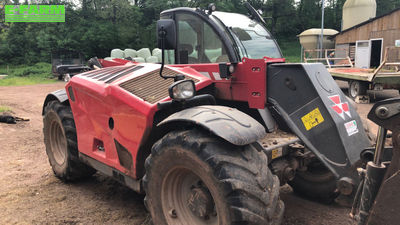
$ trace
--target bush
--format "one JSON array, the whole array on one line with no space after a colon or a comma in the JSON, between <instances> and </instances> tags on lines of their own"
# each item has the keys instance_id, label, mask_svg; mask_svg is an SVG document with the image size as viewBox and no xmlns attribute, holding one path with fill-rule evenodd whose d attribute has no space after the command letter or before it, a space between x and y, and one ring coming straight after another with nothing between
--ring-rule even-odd
<instances>
[{"instance_id":1,"label":"bush","mask_svg":"<svg viewBox=\"0 0 400 225\"><path fill-rule=\"evenodd\" d=\"M4 79L0 79L0 86L12 86L27 85L31 85L41 83L50 83L54 82L53 76L51 72L51 64L47 63L40 62L33 65L22 65L0 66L0 74L5 74L9 75Z\"/></svg>"},{"instance_id":2,"label":"bush","mask_svg":"<svg viewBox=\"0 0 400 225\"><path fill-rule=\"evenodd\" d=\"M47 63L40 62L30 66L26 65L9 66L9 68L4 67L0 68L0 73L2 74L6 74L10 77L14 76L19 77L33 76L37 77L50 78L52 77L51 70L51 64Z\"/></svg>"},{"instance_id":3,"label":"bush","mask_svg":"<svg viewBox=\"0 0 400 225\"><path fill-rule=\"evenodd\" d=\"M283 57L286 58L286 62L294 63L301 62L301 46L298 39L293 39L291 40L278 40L278 42L282 51Z\"/></svg>"}]
</instances>

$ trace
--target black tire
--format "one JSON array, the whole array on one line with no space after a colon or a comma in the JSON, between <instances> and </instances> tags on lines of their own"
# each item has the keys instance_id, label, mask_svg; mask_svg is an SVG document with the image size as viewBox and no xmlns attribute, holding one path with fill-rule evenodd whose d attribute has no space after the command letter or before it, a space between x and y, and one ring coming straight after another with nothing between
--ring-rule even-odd
<instances>
[{"instance_id":1,"label":"black tire","mask_svg":"<svg viewBox=\"0 0 400 225\"><path fill-rule=\"evenodd\" d=\"M357 96L364 95L368 94L367 93L368 87L368 83L365 82L352 80L352 81L347 82L349 83L348 93L349 97L355 100Z\"/></svg>"},{"instance_id":2,"label":"black tire","mask_svg":"<svg viewBox=\"0 0 400 225\"><path fill-rule=\"evenodd\" d=\"M257 151L254 144L241 147L235 146L214 136L208 135L202 131L193 129L188 131L175 131L166 135L153 146L151 154L145 162L146 174L143 180L144 189L146 193L145 204L151 215L154 223L158 225L173 224L189 224L193 225L206 224L218 224L222 225L235 224L250 224L257 225L266 224L277 225L281 223L285 206L279 197L279 179L272 174L268 167L267 158L264 153ZM194 196L203 196L203 198L191 198Z\"/></svg>"},{"instance_id":3,"label":"black tire","mask_svg":"<svg viewBox=\"0 0 400 225\"><path fill-rule=\"evenodd\" d=\"M297 171L294 180L287 182L293 189L293 191L297 194L310 199L319 201L328 204L333 202L335 198L339 195L337 188L337 180L333 173L322 164L317 158L313 158L313 160L308 166L307 171Z\"/></svg>"},{"instance_id":4,"label":"black tire","mask_svg":"<svg viewBox=\"0 0 400 225\"><path fill-rule=\"evenodd\" d=\"M45 113L43 119L44 128L43 128L45 147L46 145L46 152L51 166L55 175L62 180L67 181L76 180L93 175L97 171L81 162L78 155L77 137L75 125L72 112L69 106L64 105L57 101L50 101L45 108Z\"/></svg>"}]
</instances>

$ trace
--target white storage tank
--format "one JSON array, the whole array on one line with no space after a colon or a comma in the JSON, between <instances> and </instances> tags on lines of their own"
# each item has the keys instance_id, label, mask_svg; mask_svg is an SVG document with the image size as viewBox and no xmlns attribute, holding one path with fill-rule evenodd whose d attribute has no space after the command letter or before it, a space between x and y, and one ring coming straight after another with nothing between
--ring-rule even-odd
<instances>
[{"instance_id":1,"label":"white storage tank","mask_svg":"<svg viewBox=\"0 0 400 225\"><path fill-rule=\"evenodd\" d=\"M302 32L302 33L298 35L301 44L305 50L309 50L318 49L319 47L319 41L321 33L321 29L317 28L313 28ZM334 40L330 39L330 37L338 33L338 31L331 29L324 29L323 34L324 35L323 40L323 49L330 49L335 47L335 43Z\"/></svg>"},{"instance_id":2,"label":"white storage tank","mask_svg":"<svg viewBox=\"0 0 400 225\"><path fill-rule=\"evenodd\" d=\"M342 30L345 30L363 22L375 17L376 15L376 1L374 0L347 0L344 5L343 7L342 22Z\"/></svg>"}]
</instances>

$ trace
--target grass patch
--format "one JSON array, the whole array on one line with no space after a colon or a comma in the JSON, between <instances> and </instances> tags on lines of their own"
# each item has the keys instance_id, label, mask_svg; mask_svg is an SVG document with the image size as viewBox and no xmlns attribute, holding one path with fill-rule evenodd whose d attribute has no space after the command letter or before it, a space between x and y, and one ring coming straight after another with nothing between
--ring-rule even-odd
<instances>
[{"instance_id":1,"label":"grass patch","mask_svg":"<svg viewBox=\"0 0 400 225\"><path fill-rule=\"evenodd\" d=\"M0 113L9 112L13 111L12 110L10 107L6 106L4 106L0 105Z\"/></svg>"},{"instance_id":2,"label":"grass patch","mask_svg":"<svg viewBox=\"0 0 400 225\"><path fill-rule=\"evenodd\" d=\"M10 77L2 79L0 79L0 86L21 86L25 85L44 84L53 83L57 81L53 79L48 79L40 77L31 76L29 77Z\"/></svg>"},{"instance_id":3,"label":"grass patch","mask_svg":"<svg viewBox=\"0 0 400 225\"><path fill-rule=\"evenodd\" d=\"M6 78L0 79L0 86L15 86L28 85L48 83L52 83L56 81L53 77L51 70L51 64L47 63L37 63L31 66L27 65L16 65L7 67L5 66L0 67L0 74L5 74L9 75Z\"/></svg>"},{"instance_id":4,"label":"grass patch","mask_svg":"<svg viewBox=\"0 0 400 225\"><path fill-rule=\"evenodd\" d=\"M295 39L297 40L278 40L278 42L282 51L284 58L286 58L286 62L294 63L301 62L301 46L299 40Z\"/></svg>"}]
</instances>

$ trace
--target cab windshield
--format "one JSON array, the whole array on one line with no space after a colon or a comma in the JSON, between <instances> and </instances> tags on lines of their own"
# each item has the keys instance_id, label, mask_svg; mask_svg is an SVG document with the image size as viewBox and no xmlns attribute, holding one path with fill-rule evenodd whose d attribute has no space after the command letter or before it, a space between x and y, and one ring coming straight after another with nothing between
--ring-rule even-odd
<instances>
[{"instance_id":1,"label":"cab windshield","mask_svg":"<svg viewBox=\"0 0 400 225\"><path fill-rule=\"evenodd\" d=\"M282 58L281 52L277 45L275 41L271 36L269 32L265 29L263 25L256 21L251 19L244 15L234 13L214 12L213 11L213 15L219 19L225 26L235 40L238 48L239 52L241 58L245 57L255 59L260 59L264 57L277 58Z\"/></svg>"}]
</instances>

